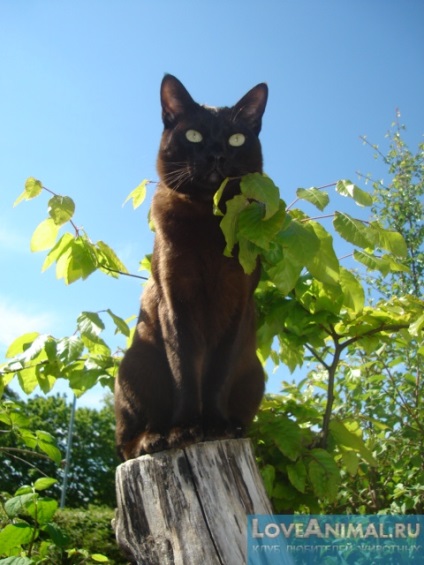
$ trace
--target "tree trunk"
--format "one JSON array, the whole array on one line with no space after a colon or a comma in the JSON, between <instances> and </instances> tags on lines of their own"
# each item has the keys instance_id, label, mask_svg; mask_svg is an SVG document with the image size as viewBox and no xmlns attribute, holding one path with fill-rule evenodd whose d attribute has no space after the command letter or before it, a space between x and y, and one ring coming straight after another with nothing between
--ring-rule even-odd
<instances>
[{"instance_id":1,"label":"tree trunk","mask_svg":"<svg viewBox=\"0 0 424 565\"><path fill-rule=\"evenodd\" d=\"M132 563L147 565L241 565L247 562L247 515L252 514L271 514L272 510L256 465L250 440L241 439L208 442L195 444L186 448L166 451L129 460L118 467L116 478L118 508L115 521L115 531L118 544Z\"/></svg>"}]
</instances>

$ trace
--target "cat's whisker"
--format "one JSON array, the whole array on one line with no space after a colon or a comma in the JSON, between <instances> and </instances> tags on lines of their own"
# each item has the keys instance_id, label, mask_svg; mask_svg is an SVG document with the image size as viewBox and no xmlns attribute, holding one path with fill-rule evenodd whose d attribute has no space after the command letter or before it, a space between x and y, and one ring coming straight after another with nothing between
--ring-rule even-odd
<instances>
[{"instance_id":1,"label":"cat's whisker","mask_svg":"<svg viewBox=\"0 0 424 565\"><path fill-rule=\"evenodd\" d=\"M176 167L174 170L164 174L163 177L166 184L170 186L173 190L178 191L181 186L190 178L192 177L192 173L191 168L187 163L172 163Z\"/></svg>"}]
</instances>

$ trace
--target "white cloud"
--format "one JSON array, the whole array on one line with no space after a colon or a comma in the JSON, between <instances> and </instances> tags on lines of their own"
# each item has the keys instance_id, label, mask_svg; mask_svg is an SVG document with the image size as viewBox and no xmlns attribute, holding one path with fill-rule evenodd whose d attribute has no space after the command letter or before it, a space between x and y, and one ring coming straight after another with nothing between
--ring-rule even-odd
<instances>
[{"instance_id":1,"label":"white cloud","mask_svg":"<svg viewBox=\"0 0 424 565\"><path fill-rule=\"evenodd\" d=\"M0 247L9 251L18 252L29 252L30 241L28 237L21 234L9 228L5 228L4 226L0 226Z\"/></svg>"},{"instance_id":2,"label":"white cloud","mask_svg":"<svg viewBox=\"0 0 424 565\"><path fill-rule=\"evenodd\" d=\"M12 304L3 298L0 298L0 349L5 351L12 341L21 335L26 333L35 331L40 333L51 332L55 321L55 314L47 312L38 312L32 307L23 303L18 306Z\"/></svg>"}]
</instances>

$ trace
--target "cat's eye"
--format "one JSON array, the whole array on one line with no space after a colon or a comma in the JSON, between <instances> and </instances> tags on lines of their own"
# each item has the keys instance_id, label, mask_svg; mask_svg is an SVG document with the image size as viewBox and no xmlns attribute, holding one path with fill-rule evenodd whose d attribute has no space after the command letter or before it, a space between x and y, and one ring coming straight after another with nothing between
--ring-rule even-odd
<instances>
[{"instance_id":1,"label":"cat's eye","mask_svg":"<svg viewBox=\"0 0 424 565\"><path fill-rule=\"evenodd\" d=\"M190 129L186 131L185 136L187 140L193 143L198 143L202 141L203 137L201 133L196 130Z\"/></svg>"},{"instance_id":2,"label":"cat's eye","mask_svg":"<svg viewBox=\"0 0 424 565\"><path fill-rule=\"evenodd\" d=\"M245 137L244 135L240 133L236 133L236 134L231 135L228 140L229 144L234 147L239 147L243 145L245 141Z\"/></svg>"}]
</instances>

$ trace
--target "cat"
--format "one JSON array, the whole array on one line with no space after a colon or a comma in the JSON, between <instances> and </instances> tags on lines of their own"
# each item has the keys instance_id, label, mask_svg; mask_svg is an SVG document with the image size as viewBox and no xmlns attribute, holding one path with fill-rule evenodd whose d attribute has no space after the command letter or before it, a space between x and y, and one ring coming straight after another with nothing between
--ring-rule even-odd
<instances>
[{"instance_id":1,"label":"cat","mask_svg":"<svg viewBox=\"0 0 424 565\"><path fill-rule=\"evenodd\" d=\"M143 292L140 313L133 341L122 360L115 386L116 434L117 450L123 460L166 449L181 447L199 441L242 436L256 414L264 392L264 372L256 354L254 292L260 278L260 264L251 275L245 274L236 257L224 257L225 241L219 225L221 218L213 214L213 196L225 178L229 178L220 206L239 192L239 178L247 173L262 172L262 152L258 137L268 95L267 85L262 83L253 88L233 107L214 108L197 104L181 82L167 73L161 84L162 117L164 126L157 163L160 181L152 201L151 213L155 234L151 276Z\"/></svg>"}]
</instances>

